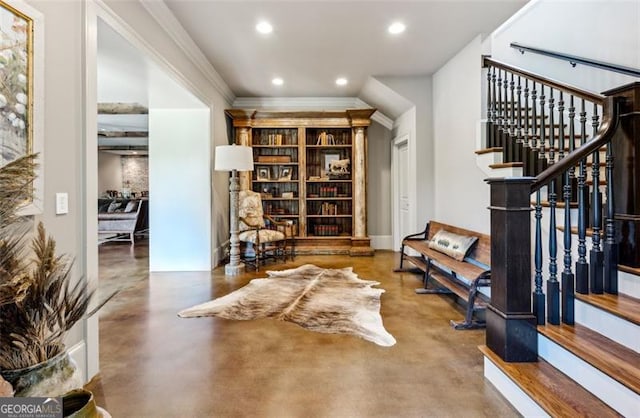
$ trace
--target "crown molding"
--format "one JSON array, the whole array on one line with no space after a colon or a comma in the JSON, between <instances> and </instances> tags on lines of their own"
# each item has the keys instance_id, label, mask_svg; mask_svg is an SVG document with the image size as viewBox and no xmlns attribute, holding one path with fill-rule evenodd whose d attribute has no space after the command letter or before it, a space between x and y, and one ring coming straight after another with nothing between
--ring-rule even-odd
<instances>
[{"instance_id":1,"label":"crown molding","mask_svg":"<svg viewBox=\"0 0 640 418\"><path fill-rule=\"evenodd\" d=\"M211 64L203 53L171 11L163 1L153 0L139 0L142 5L173 40L185 53L196 67L200 70L216 89L229 103L233 103L236 98L233 92L224 80Z\"/></svg>"},{"instance_id":2,"label":"crown molding","mask_svg":"<svg viewBox=\"0 0 640 418\"><path fill-rule=\"evenodd\" d=\"M233 105L234 108L256 109L263 108L276 108L282 110L297 110L304 109L325 110L338 109L361 108L373 108L369 104L356 97L239 97L234 100ZM393 120L382 113L378 110L372 115L371 119L390 130L393 128Z\"/></svg>"},{"instance_id":3,"label":"crown molding","mask_svg":"<svg viewBox=\"0 0 640 418\"><path fill-rule=\"evenodd\" d=\"M307 109L312 108L316 110L341 109L356 107L356 100L352 97L237 97L233 103L233 107L238 108L277 108L285 110Z\"/></svg>"},{"instance_id":4,"label":"crown molding","mask_svg":"<svg viewBox=\"0 0 640 418\"><path fill-rule=\"evenodd\" d=\"M371 119L380 124L389 130L392 130L394 125L394 121L378 110L372 115ZM371 108L371 106L359 98L355 98L355 107L359 108L364 107Z\"/></svg>"}]
</instances>

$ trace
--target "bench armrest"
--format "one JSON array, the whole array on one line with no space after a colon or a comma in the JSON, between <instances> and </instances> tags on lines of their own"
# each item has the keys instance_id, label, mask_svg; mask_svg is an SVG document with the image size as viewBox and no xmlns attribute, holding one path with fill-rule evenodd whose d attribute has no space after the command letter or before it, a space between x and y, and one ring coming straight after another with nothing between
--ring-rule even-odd
<instances>
[{"instance_id":1,"label":"bench armrest","mask_svg":"<svg viewBox=\"0 0 640 418\"><path fill-rule=\"evenodd\" d=\"M418 233L408 235L403 238L403 241L408 240L426 240L428 235L429 227L429 223L427 223L424 230Z\"/></svg>"}]
</instances>

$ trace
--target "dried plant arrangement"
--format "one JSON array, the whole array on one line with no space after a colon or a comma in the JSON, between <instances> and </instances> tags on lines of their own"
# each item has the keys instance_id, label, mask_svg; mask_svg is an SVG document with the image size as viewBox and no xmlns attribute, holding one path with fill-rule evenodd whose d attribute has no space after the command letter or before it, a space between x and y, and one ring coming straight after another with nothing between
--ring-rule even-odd
<instances>
[{"instance_id":1,"label":"dried plant arrangement","mask_svg":"<svg viewBox=\"0 0 640 418\"><path fill-rule=\"evenodd\" d=\"M13 370L29 367L52 358L64 351L64 336L86 313L92 294L87 288L86 280L79 279L74 285L71 273L73 262L68 256L55 256L55 240L47 236L43 224L39 223L35 237L28 239L32 228L32 221L19 216L18 209L30 194L35 171L35 154L19 159L0 168L0 370Z\"/></svg>"}]
</instances>

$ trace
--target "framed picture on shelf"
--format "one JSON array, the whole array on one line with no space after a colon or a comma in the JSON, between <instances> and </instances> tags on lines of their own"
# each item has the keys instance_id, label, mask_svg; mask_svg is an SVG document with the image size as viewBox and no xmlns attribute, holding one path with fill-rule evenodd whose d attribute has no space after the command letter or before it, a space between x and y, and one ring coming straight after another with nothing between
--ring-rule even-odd
<instances>
[{"instance_id":1,"label":"framed picture on shelf","mask_svg":"<svg viewBox=\"0 0 640 418\"><path fill-rule=\"evenodd\" d=\"M281 181L290 181L292 176L292 171L291 167L281 167L279 173L278 180Z\"/></svg>"},{"instance_id":2,"label":"framed picture on shelf","mask_svg":"<svg viewBox=\"0 0 640 418\"><path fill-rule=\"evenodd\" d=\"M256 172L256 179L259 181L266 181L270 180L270 172L269 167L257 167Z\"/></svg>"},{"instance_id":3,"label":"framed picture on shelf","mask_svg":"<svg viewBox=\"0 0 640 418\"><path fill-rule=\"evenodd\" d=\"M341 159L341 156L339 152L328 152L323 154L323 173L322 177L327 177L330 172L330 163L333 161L337 161Z\"/></svg>"}]
</instances>

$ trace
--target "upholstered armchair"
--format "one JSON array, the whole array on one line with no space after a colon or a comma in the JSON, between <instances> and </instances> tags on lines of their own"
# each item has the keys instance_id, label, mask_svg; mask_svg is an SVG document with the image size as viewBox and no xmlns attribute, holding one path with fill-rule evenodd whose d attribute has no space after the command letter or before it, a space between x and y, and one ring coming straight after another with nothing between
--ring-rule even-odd
<instances>
[{"instance_id":1,"label":"upholstered armchair","mask_svg":"<svg viewBox=\"0 0 640 418\"><path fill-rule=\"evenodd\" d=\"M288 242L293 236L293 223L285 221L278 221L263 212L260 194L249 190L239 191L239 240L245 244L244 263L254 264L257 272L260 264L271 258L285 260L289 254L293 257L293 249L288 247ZM255 255L248 256L248 246L254 247Z\"/></svg>"}]
</instances>

